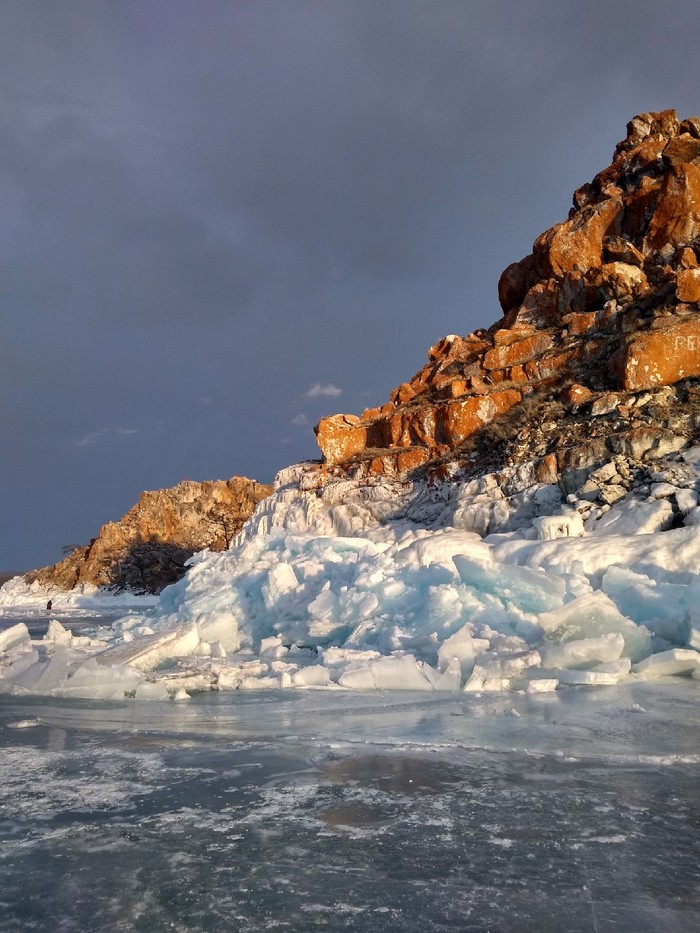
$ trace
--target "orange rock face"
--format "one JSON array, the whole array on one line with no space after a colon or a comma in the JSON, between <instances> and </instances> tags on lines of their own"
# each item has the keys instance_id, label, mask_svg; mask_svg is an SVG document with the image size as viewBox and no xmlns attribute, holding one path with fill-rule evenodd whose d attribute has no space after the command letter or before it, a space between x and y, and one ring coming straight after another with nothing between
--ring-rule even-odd
<instances>
[{"instance_id":1,"label":"orange rock face","mask_svg":"<svg viewBox=\"0 0 700 933\"><path fill-rule=\"evenodd\" d=\"M689 243L700 234L700 164L674 165L663 181L656 206L644 242L644 253L662 250L667 247L677 247Z\"/></svg>"},{"instance_id":2,"label":"orange rock face","mask_svg":"<svg viewBox=\"0 0 700 933\"><path fill-rule=\"evenodd\" d=\"M648 291L647 278L644 272L635 265L617 261L603 264L600 270L599 279L602 296L606 299L624 299L632 297L640 297Z\"/></svg>"},{"instance_id":3,"label":"orange rock face","mask_svg":"<svg viewBox=\"0 0 700 933\"><path fill-rule=\"evenodd\" d=\"M623 204L619 198L613 198L585 208L570 220L551 229L536 241L534 251L539 268L555 276L574 271L583 273L602 264L603 238L618 234Z\"/></svg>"},{"instance_id":4,"label":"orange rock face","mask_svg":"<svg viewBox=\"0 0 700 933\"><path fill-rule=\"evenodd\" d=\"M326 461L330 466L348 459L367 447L367 428L361 425L360 420L356 416L339 414L322 420L316 428L317 440Z\"/></svg>"},{"instance_id":5,"label":"orange rock face","mask_svg":"<svg viewBox=\"0 0 700 933\"><path fill-rule=\"evenodd\" d=\"M671 166L686 164L695 164L700 163L700 141L688 135L680 137L676 137L670 140L663 150L663 158L665 162Z\"/></svg>"},{"instance_id":6,"label":"orange rock face","mask_svg":"<svg viewBox=\"0 0 700 933\"><path fill-rule=\"evenodd\" d=\"M495 392L488 396L472 398L446 406L441 412L441 419L443 435L446 443L451 447L456 447L491 421L498 415L503 414L523 399L520 392L513 390L506 390L501 392Z\"/></svg>"},{"instance_id":7,"label":"orange rock face","mask_svg":"<svg viewBox=\"0 0 700 933\"><path fill-rule=\"evenodd\" d=\"M569 333L573 336L579 336L589 332L595 327L597 316L595 312L583 312L579 313L572 313L561 320L568 328Z\"/></svg>"},{"instance_id":8,"label":"orange rock face","mask_svg":"<svg viewBox=\"0 0 700 933\"><path fill-rule=\"evenodd\" d=\"M553 342L550 336L545 333L539 333L500 347L495 347L484 355L483 367L487 370L496 370L524 363L543 353L551 347Z\"/></svg>"},{"instance_id":9,"label":"orange rock face","mask_svg":"<svg viewBox=\"0 0 700 933\"><path fill-rule=\"evenodd\" d=\"M700 118L678 119L674 110L640 114L628 124L626 137L616 148L612 163L574 193L574 207L567 218L537 237L530 255L506 268L498 283L498 297L505 316L488 329L464 336L449 335L429 349L427 364L411 379L392 391L389 403L364 412L361 419L342 414L323 419L317 427L318 442L328 464L371 461L371 473L396 474L461 449L486 427L525 400L554 399L574 413L608 393L642 391L700 375ZM570 460L559 450L540 459L537 470L550 478ZM516 430L517 418L510 416L504 430Z\"/></svg>"},{"instance_id":10,"label":"orange rock face","mask_svg":"<svg viewBox=\"0 0 700 933\"><path fill-rule=\"evenodd\" d=\"M635 391L673 384L685 378L700 376L700 317L692 320L673 322L664 328L637 335L623 351L621 363L621 377L623 389Z\"/></svg>"},{"instance_id":11,"label":"orange rock face","mask_svg":"<svg viewBox=\"0 0 700 933\"><path fill-rule=\"evenodd\" d=\"M424 448L413 448L401 452L397 455L396 468L398 472L405 472L410 471L419 467L426 463L429 458L428 450Z\"/></svg>"},{"instance_id":12,"label":"orange rock face","mask_svg":"<svg viewBox=\"0 0 700 933\"><path fill-rule=\"evenodd\" d=\"M700 303L700 269L692 268L687 268L679 270L677 278L676 295L680 302Z\"/></svg>"}]
</instances>

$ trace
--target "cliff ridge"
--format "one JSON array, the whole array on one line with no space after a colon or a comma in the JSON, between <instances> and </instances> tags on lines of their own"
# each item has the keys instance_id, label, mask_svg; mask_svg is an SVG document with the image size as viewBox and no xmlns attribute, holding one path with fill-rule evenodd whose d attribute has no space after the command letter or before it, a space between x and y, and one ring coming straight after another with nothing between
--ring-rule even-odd
<instances>
[{"instance_id":1,"label":"cliff ridge","mask_svg":"<svg viewBox=\"0 0 700 933\"><path fill-rule=\"evenodd\" d=\"M81 584L155 594L184 575L186 561L197 551L207 548L217 552L226 549L260 501L272 493L273 487L241 476L226 480L198 482L185 480L172 488L143 492L135 506L119 521L105 524L89 544L75 549L60 563L33 571L25 575L25 580L69 590Z\"/></svg>"},{"instance_id":2,"label":"cliff ridge","mask_svg":"<svg viewBox=\"0 0 700 933\"><path fill-rule=\"evenodd\" d=\"M667 453L673 438L691 439L700 425L700 149L700 117L679 120L674 110L639 114L628 124L626 137L617 145L611 164L575 192L569 216L537 237L530 255L506 268L497 286L503 317L490 328L443 338L429 350L427 363L413 378L394 389L388 402L359 415L340 414L322 419L315 429L327 469L357 476L398 476L417 470L446 475L458 466L466 473L504 467L535 458L539 482L555 483L562 472L620 455L636 457Z\"/></svg>"}]
</instances>

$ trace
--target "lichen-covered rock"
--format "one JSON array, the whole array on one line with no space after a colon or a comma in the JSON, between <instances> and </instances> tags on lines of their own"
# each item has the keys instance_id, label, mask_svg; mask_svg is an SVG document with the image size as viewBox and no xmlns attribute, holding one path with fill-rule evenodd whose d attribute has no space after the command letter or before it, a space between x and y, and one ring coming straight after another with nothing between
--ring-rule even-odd
<instances>
[{"instance_id":1,"label":"lichen-covered rock","mask_svg":"<svg viewBox=\"0 0 700 933\"><path fill-rule=\"evenodd\" d=\"M700 235L700 165L691 164L681 165L676 164L663 179L655 209L644 238L643 253L648 256L658 252L669 254L677 247L691 243Z\"/></svg>"},{"instance_id":2,"label":"lichen-covered rock","mask_svg":"<svg viewBox=\"0 0 700 933\"><path fill-rule=\"evenodd\" d=\"M553 344L551 337L546 333L539 333L520 340L516 340L494 348L488 351L484 357L483 366L485 370L498 370L530 361L551 348Z\"/></svg>"},{"instance_id":3,"label":"lichen-covered rock","mask_svg":"<svg viewBox=\"0 0 700 933\"><path fill-rule=\"evenodd\" d=\"M498 415L506 412L521 401L522 397L520 393L514 390L506 390L501 392L495 392L487 396L478 396L446 406L442 411L443 435L446 443L452 447L456 446L493 420Z\"/></svg>"},{"instance_id":4,"label":"lichen-covered rock","mask_svg":"<svg viewBox=\"0 0 700 933\"><path fill-rule=\"evenodd\" d=\"M621 198L615 197L585 207L565 223L557 225L539 237L535 244L533 253L538 271L543 275L559 277L568 272L577 272L583 274L602 265L603 239L619 233L623 204Z\"/></svg>"},{"instance_id":5,"label":"lichen-covered rock","mask_svg":"<svg viewBox=\"0 0 700 933\"><path fill-rule=\"evenodd\" d=\"M574 193L574 206L567 219L537 237L532 254L508 266L499 279L498 296L505 316L490 328L463 337L453 334L437 342L429 351L427 364L412 378L393 391L389 403L360 416L338 415L321 420L316 432L326 463L361 470L371 461L373 473L402 471L404 464L435 463L435 470L448 459L472 463L496 444L510 460L533 456L568 463L566 431L556 431L562 419L578 419L576 431L583 431L581 418L594 416L596 437L590 442L611 451L628 440L636 450L645 432L690 432L696 426L656 405L642 409L632 394L700 378L700 118L679 119L673 110L639 114L628 124L626 137L616 148L612 163ZM535 422L543 405L554 411L549 449L527 450L532 437L543 433Z\"/></svg>"},{"instance_id":6,"label":"lichen-covered rock","mask_svg":"<svg viewBox=\"0 0 700 933\"><path fill-rule=\"evenodd\" d=\"M677 277L676 296L680 302L696 303L700 303L700 269L696 268L683 268L679 270Z\"/></svg>"},{"instance_id":7,"label":"lichen-covered rock","mask_svg":"<svg viewBox=\"0 0 700 933\"><path fill-rule=\"evenodd\" d=\"M687 378L700 376L700 315L684 320L669 320L666 327L635 335L622 352L621 377L623 388L630 391L637 391L675 383Z\"/></svg>"},{"instance_id":8,"label":"lichen-covered rock","mask_svg":"<svg viewBox=\"0 0 700 933\"><path fill-rule=\"evenodd\" d=\"M339 414L322 420L316 428L317 441L328 464L332 465L347 460L367 447L367 429L356 416Z\"/></svg>"}]
</instances>

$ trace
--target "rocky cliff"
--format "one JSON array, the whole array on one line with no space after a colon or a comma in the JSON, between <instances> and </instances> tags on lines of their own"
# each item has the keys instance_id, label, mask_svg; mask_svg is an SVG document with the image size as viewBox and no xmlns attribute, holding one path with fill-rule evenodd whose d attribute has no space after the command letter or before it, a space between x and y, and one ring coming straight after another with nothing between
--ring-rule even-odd
<instances>
[{"instance_id":1,"label":"rocky cliff","mask_svg":"<svg viewBox=\"0 0 700 933\"><path fill-rule=\"evenodd\" d=\"M90 544L75 549L60 563L26 574L26 581L54 585L66 590L81 584L127 589L140 593L156 593L185 575L184 563L194 552L207 548L216 551L225 549L261 500L271 494L273 487L242 477L235 477L227 481L183 482L169 489L144 492L135 506L120 521L104 525Z\"/></svg>"},{"instance_id":2,"label":"rocky cliff","mask_svg":"<svg viewBox=\"0 0 700 933\"><path fill-rule=\"evenodd\" d=\"M565 686L601 686L671 675L700 677L700 132L700 120L680 121L668 111L635 117L609 168L576 192L570 217L537 238L531 255L506 269L498 286L504 317L490 329L444 339L431 349L428 364L380 409L325 419L316 430L326 461L293 465L277 474L274 493L259 504L229 554L199 553L182 583L165 591L153 612L124 616L93 643L52 622L44 640L33 640L22 622L5 631L0 642L0 686L7 693L163 700L209 689L317 688L550 692ZM44 574L65 586L87 581L153 591L182 571L181 549L225 544L231 532L222 503L234 497L231 484L188 484L145 496L121 523L106 526L92 545ZM0 605L30 605L36 594L9 583ZM252 483L245 495L246 512L270 490ZM201 524L205 536L194 541L193 525Z\"/></svg>"},{"instance_id":3,"label":"rocky cliff","mask_svg":"<svg viewBox=\"0 0 700 933\"><path fill-rule=\"evenodd\" d=\"M387 404L356 416L341 414L321 420L315 431L328 468L355 476L397 476L424 466L431 475L453 471L456 463L466 474L534 459L538 482L556 483L562 472L622 455L638 459L657 450L659 456L693 436L700 421L700 118L678 119L674 110L637 115L628 125L626 138L616 146L612 164L575 192L568 218L537 237L531 254L504 270L497 289L504 316L492 327L463 336L447 336L430 349L427 364L409 381L394 389Z\"/></svg>"}]
</instances>

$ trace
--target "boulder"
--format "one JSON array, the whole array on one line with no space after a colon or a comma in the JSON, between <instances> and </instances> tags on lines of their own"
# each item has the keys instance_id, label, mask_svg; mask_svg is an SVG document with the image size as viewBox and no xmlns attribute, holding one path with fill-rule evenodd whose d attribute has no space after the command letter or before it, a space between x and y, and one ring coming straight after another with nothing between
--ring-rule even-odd
<instances>
[{"instance_id":1,"label":"boulder","mask_svg":"<svg viewBox=\"0 0 700 933\"><path fill-rule=\"evenodd\" d=\"M367 447L367 429L356 416L340 414L320 421L315 430L318 443L326 461L330 465L347 460Z\"/></svg>"},{"instance_id":2,"label":"boulder","mask_svg":"<svg viewBox=\"0 0 700 933\"><path fill-rule=\"evenodd\" d=\"M637 391L675 383L685 378L700 376L700 315L684 320L670 320L664 328L635 334L623 349L620 358L620 377L623 388L628 391Z\"/></svg>"},{"instance_id":3,"label":"boulder","mask_svg":"<svg viewBox=\"0 0 700 933\"><path fill-rule=\"evenodd\" d=\"M583 273L602 265L603 240L611 235L618 235L623 206L621 199L613 198L586 207L571 219L550 229L535 241L533 252L537 269L548 276L561 277L566 273L575 271Z\"/></svg>"},{"instance_id":4,"label":"boulder","mask_svg":"<svg viewBox=\"0 0 700 933\"><path fill-rule=\"evenodd\" d=\"M666 249L672 249L693 241L700 233L700 164L684 164L677 166L673 166L663 179L655 209L644 238L643 253L653 254Z\"/></svg>"},{"instance_id":5,"label":"boulder","mask_svg":"<svg viewBox=\"0 0 700 933\"><path fill-rule=\"evenodd\" d=\"M499 370L511 366L524 363L540 355L553 346L552 338L546 333L538 333L502 346L495 347L487 352L484 357L483 365L485 370Z\"/></svg>"},{"instance_id":6,"label":"boulder","mask_svg":"<svg viewBox=\"0 0 700 933\"><path fill-rule=\"evenodd\" d=\"M502 308L505 313L521 304L527 292L534 277L533 260L532 256L528 256L519 262L513 263L507 267L501 275L498 285L498 297Z\"/></svg>"},{"instance_id":7,"label":"boulder","mask_svg":"<svg viewBox=\"0 0 700 933\"><path fill-rule=\"evenodd\" d=\"M696 268L683 268L678 273L677 279L676 296L680 302L700 303L700 269Z\"/></svg>"},{"instance_id":8,"label":"boulder","mask_svg":"<svg viewBox=\"0 0 700 933\"><path fill-rule=\"evenodd\" d=\"M607 236L603 238L603 256L606 262L620 262L640 267L643 267L644 261L644 255L629 240L616 236Z\"/></svg>"},{"instance_id":9,"label":"boulder","mask_svg":"<svg viewBox=\"0 0 700 933\"><path fill-rule=\"evenodd\" d=\"M441 411L442 434L446 443L452 447L456 447L498 416L503 414L522 400L521 394L515 390L506 390L501 392L495 392L488 396L481 396L445 406Z\"/></svg>"}]
</instances>

